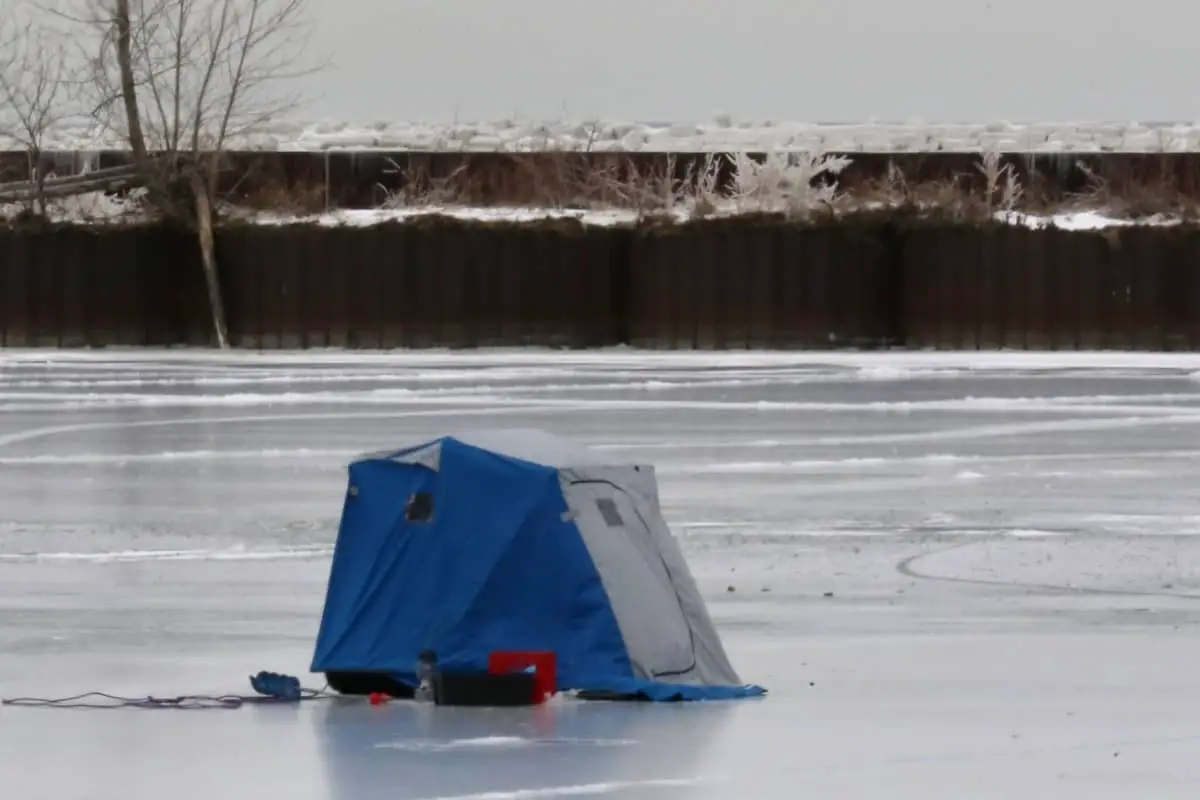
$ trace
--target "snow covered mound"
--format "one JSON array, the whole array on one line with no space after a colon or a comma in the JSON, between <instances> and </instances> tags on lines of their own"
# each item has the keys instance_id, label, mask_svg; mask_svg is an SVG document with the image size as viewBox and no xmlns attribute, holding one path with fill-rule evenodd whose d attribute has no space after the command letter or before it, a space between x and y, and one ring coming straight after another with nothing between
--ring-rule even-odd
<instances>
[{"instance_id":1,"label":"snow covered mound","mask_svg":"<svg viewBox=\"0 0 1200 800\"><path fill-rule=\"evenodd\" d=\"M299 122L279 121L261 126L256 132L230 141L229 149L300 151L345 150L484 152L582 151L651 152L760 152L774 150L838 152L976 152L996 149L1003 152L1200 152L1200 123L1141 124L1136 122L933 123L859 123L739 122L722 119L709 123L640 123L611 120L530 122L508 120L452 124L381 121L361 124L342 121ZM75 151L125 149L125 143L108 132L79 123L64 124L46 133L44 150ZM9 137L0 137L0 149L19 150L23 147Z\"/></svg>"}]
</instances>

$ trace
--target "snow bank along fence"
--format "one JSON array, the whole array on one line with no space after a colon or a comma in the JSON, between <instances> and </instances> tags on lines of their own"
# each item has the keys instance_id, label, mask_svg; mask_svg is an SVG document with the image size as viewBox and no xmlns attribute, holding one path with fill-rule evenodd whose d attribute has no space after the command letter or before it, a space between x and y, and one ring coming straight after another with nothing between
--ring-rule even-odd
<instances>
[{"instance_id":1,"label":"snow bank along fence","mask_svg":"<svg viewBox=\"0 0 1200 800\"><path fill-rule=\"evenodd\" d=\"M461 203L496 205L545 202L548 194L577 192L589 174L663 174L669 167L680 180L695 170L703 171L706 153L496 152L250 151L228 153L220 187L225 197L238 203L275 206L284 201L315 211L331 208L375 208L393 193L428 191L431 186L451 186ZM1099 181L1105 190L1130 199L1185 198L1200 202L1200 152L1156 153L1117 152L1097 153L1006 153L1000 163L1012 165L1027 195L1052 201L1095 190ZM980 191L983 179L978 170L978 152L853 153L844 153L853 160L837 179L843 191L860 195L888 178L891 168L909 184L951 183L963 191ZM131 158L126 152L105 151L90 153L44 153L43 166L60 178L83 171L128 166ZM0 152L0 182L24 180L30 176L26 153ZM719 158L718 189L728 189L734 172L727 158Z\"/></svg>"},{"instance_id":2,"label":"snow bank along fence","mask_svg":"<svg viewBox=\"0 0 1200 800\"><path fill-rule=\"evenodd\" d=\"M851 347L1200 350L1200 232L1186 227L1126 227L1090 233L864 219L806 227L762 217L634 228L586 227L572 220L504 224L423 218L367 228L306 226L234 226L218 233L218 253L232 343L245 348L349 347L353 348L516 345L587 347L627 344L652 348L828 348ZM192 237L160 228L74 227L42 231L0 230L0 343L6 346L207 345L213 341L202 274Z\"/></svg>"}]
</instances>

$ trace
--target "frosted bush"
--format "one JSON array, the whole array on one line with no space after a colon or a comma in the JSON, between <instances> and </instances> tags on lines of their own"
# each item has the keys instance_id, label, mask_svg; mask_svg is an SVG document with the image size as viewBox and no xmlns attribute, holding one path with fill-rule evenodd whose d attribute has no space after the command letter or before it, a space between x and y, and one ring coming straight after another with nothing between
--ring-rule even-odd
<instances>
[{"instance_id":1,"label":"frosted bush","mask_svg":"<svg viewBox=\"0 0 1200 800\"><path fill-rule=\"evenodd\" d=\"M1001 165L999 150L990 149L983 152L977 168L985 180L985 196L989 215L996 206L996 196L999 192L999 211L1012 212L1024 193L1012 164Z\"/></svg>"},{"instance_id":2,"label":"frosted bush","mask_svg":"<svg viewBox=\"0 0 1200 800\"><path fill-rule=\"evenodd\" d=\"M798 218L806 216L816 209L829 207L837 197L836 180L815 187L812 181L823 176L837 177L851 162L849 158L804 152L784 153L776 151L769 153L761 164L742 151L730 157L734 170L732 192L732 198L739 211L783 213L790 218Z\"/></svg>"},{"instance_id":3,"label":"frosted bush","mask_svg":"<svg viewBox=\"0 0 1200 800\"><path fill-rule=\"evenodd\" d=\"M787 152L773 151L761 163L740 152L728 155L708 152L679 175L676 155L667 153L661 166L648 166L632 160L619 166L617 161L594 164L588 174L576 174L570 164L561 164L559 173L532 187L532 206L596 210L619 209L633 212L637 218L666 215L682 219L749 213L781 213L792 219L804 218L818 209L830 209L841 198L836 178L851 162L850 158L811 152ZM437 180L418 175L399 190L390 190L382 208L392 209L422 206L448 207L468 204L471 187L467 185L466 165L461 165L450 177ZM721 180L728 164L728 183Z\"/></svg>"}]
</instances>

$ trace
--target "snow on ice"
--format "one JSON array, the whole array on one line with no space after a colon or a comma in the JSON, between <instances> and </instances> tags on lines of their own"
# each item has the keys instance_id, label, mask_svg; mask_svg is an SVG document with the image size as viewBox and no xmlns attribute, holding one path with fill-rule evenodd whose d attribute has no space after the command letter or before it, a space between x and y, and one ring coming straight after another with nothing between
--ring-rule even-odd
<instances>
[{"instance_id":1,"label":"snow on ice","mask_svg":"<svg viewBox=\"0 0 1200 800\"><path fill-rule=\"evenodd\" d=\"M251 212L244 209L227 209L227 213L265 225L314 224L331 227L369 227L390 222L401 222L424 216L438 215L463 220L518 223L549 219L574 219L585 225L602 227L635 224L641 216L637 210L617 208L583 209L523 207L483 207L420 205L396 208L338 209L316 214L296 214L272 212ZM56 200L47 205L47 215L53 221L63 223L98 224L135 221L145 215L136 197L117 197L99 193L90 193L74 197ZM1171 226L1180 224L1180 219L1163 215L1132 219L1112 217L1094 210L1044 214L1000 210L994 214L997 221L1035 229L1049 227L1079 231L1131 226ZM0 219L11 218L27 209L22 204L0 204ZM683 206L670 211L670 215L682 223L691 218L690 210ZM739 209L730 206L717 209L717 215L735 215Z\"/></svg>"}]
</instances>

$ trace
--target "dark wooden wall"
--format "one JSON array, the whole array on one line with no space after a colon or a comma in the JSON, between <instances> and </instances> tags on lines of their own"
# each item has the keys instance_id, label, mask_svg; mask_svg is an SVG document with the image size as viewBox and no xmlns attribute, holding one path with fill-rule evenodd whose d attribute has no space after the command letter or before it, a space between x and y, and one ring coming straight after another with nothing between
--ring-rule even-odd
<instances>
[{"instance_id":1,"label":"dark wooden wall","mask_svg":"<svg viewBox=\"0 0 1200 800\"><path fill-rule=\"evenodd\" d=\"M1200 231L1184 226L1077 232L1010 227L850 220L842 224L800 226L770 219L744 218L678 226L586 227L574 222L491 224L432 219L362 228L303 225L226 228L217 237L230 331L234 346L265 349L324 347L368 348L513 346L592 347L626 344L648 348L863 348L1200 350ZM209 345L212 339L205 288L192 237L160 228L68 228L0 232L0 343L6 346Z\"/></svg>"}]
</instances>

